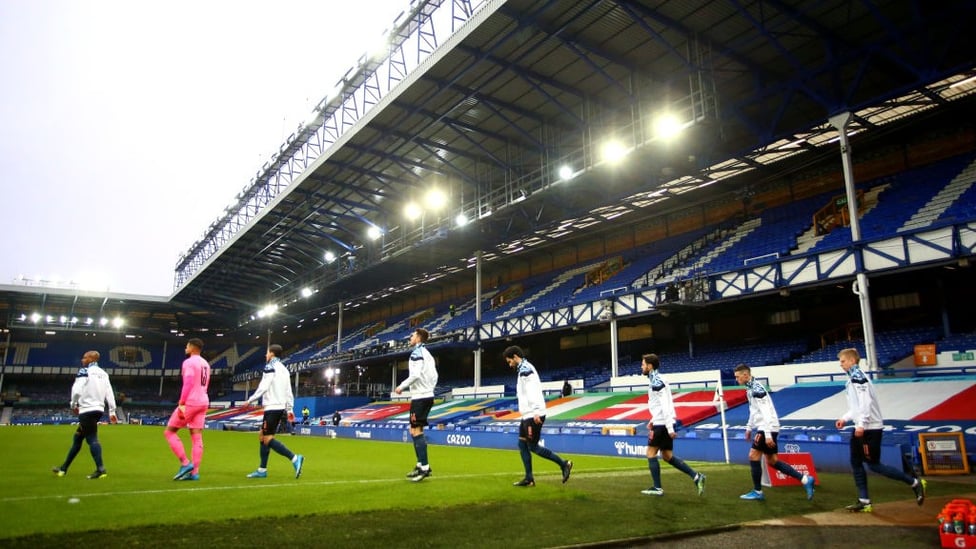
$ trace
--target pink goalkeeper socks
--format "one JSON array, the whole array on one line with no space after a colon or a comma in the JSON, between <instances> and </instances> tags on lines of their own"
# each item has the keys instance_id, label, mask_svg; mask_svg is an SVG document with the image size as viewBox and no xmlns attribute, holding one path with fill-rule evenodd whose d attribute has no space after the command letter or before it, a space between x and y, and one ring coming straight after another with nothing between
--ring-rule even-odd
<instances>
[{"instance_id":1,"label":"pink goalkeeper socks","mask_svg":"<svg viewBox=\"0 0 976 549\"><path fill-rule=\"evenodd\" d=\"M202 433L191 433L192 449L192 462L194 466L193 473L198 474L202 458L204 449Z\"/></svg>"},{"instance_id":2,"label":"pink goalkeeper socks","mask_svg":"<svg viewBox=\"0 0 976 549\"><path fill-rule=\"evenodd\" d=\"M171 448L172 452L179 458L181 464L184 464L188 461L183 444L177 433L167 430L165 430L164 435ZM202 441L201 443L201 449L202 447Z\"/></svg>"}]
</instances>

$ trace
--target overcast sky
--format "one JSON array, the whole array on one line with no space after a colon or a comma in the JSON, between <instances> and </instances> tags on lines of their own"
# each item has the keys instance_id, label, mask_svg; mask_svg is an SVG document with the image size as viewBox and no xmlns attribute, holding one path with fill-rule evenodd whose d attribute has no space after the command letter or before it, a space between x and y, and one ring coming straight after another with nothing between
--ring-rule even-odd
<instances>
[{"instance_id":1,"label":"overcast sky","mask_svg":"<svg viewBox=\"0 0 976 549\"><path fill-rule=\"evenodd\" d=\"M166 0L0 0L0 169L3 229L0 233L0 284L21 284L19 277L93 284L117 292L168 296L172 293L176 261L223 210L360 55L377 42L409 0Z\"/></svg>"}]
</instances>

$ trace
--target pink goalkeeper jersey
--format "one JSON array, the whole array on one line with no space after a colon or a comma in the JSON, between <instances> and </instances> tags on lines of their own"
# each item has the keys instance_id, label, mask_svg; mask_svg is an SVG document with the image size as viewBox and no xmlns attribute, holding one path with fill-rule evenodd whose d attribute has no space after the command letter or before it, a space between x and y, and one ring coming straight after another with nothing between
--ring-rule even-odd
<instances>
[{"instance_id":1,"label":"pink goalkeeper jersey","mask_svg":"<svg viewBox=\"0 0 976 549\"><path fill-rule=\"evenodd\" d=\"M183 361L182 372L183 385L180 398L180 402L191 406L209 406L208 388L210 379L210 367L207 361L198 355L192 355Z\"/></svg>"}]
</instances>

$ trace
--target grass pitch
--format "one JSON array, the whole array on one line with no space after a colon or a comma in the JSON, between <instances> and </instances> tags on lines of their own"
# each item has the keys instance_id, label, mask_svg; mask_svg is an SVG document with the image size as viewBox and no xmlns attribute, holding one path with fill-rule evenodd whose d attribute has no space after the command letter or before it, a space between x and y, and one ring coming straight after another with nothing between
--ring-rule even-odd
<instances>
[{"instance_id":1,"label":"grass pitch","mask_svg":"<svg viewBox=\"0 0 976 549\"><path fill-rule=\"evenodd\" d=\"M651 484L645 459L562 454L575 462L572 479L564 486L555 465L534 455L536 488L516 488L511 485L523 475L514 435L511 450L429 446L433 476L417 484L404 478L415 462L412 444L282 435L278 438L293 451L307 456L303 476L296 480L290 462L272 452L267 479L244 478L259 465L257 433L204 431L205 453L199 482L171 480L179 465L165 441L162 427L118 425L99 427L108 477L94 481L85 476L95 469L86 444L65 477L57 478L49 470L61 463L71 443L74 426L0 427L0 545L7 547L216 547L319 546L342 547L543 547L643 537L729 525L751 520L839 509L855 498L850 474L822 474L815 500L807 501L801 487L768 489L766 502L743 502L737 497L752 487L746 465L690 463L708 476L705 497L698 497L689 477L662 463L664 497L644 497L639 491ZM870 474L872 497L877 502L910 498L912 493L903 485ZM929 480L930 494L950 494L956 485ZM732 448L743 463L748 448Z\"/></svg>"}]
</instances>

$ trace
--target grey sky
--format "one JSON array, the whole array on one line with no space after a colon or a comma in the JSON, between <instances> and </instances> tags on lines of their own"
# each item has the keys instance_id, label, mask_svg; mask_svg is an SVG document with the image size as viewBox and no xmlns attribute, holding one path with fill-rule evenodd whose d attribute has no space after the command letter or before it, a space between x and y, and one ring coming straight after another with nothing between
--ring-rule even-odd
<instances>
[{"instance_id":1,"label":"grey sky","mask_svg":"<svg viewBox=\"0 0 976 549\"><path fill-rule=\"evenodd\" d=\"M266 1L0 0L0 177L4 229L0 238L0 284L22 284L17 278L72 281L126 293L170 295L176 261L219 215L264 163L362 53L373 47L408 0L320 1Z\"/></svg>"}]
</instances>

